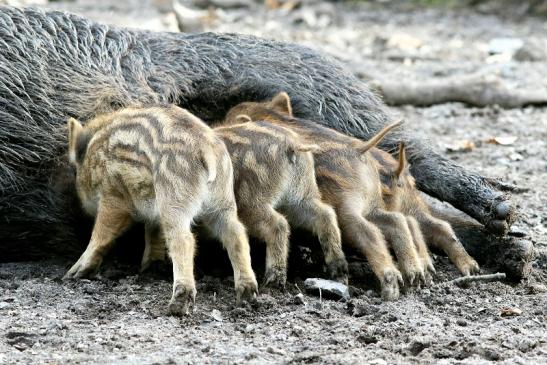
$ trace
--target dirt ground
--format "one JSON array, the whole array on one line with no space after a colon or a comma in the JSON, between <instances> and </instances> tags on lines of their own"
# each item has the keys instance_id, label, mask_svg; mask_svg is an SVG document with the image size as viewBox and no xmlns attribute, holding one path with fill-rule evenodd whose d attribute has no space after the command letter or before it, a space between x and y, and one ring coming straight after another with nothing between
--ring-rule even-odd
<instances>
[{"instance_id":1,"label":"dirt ground","mask_svg":"<svg viewBox=\"0 0 547 365\"><path fill-rule=\"evenodd\" d=\"M211 272L199 276L197 301L193 315L181 319L165 315L171 291L170 278L137 274L134 266L108 262L97 280L65 283L60 280L70 262L0 263L0 363L43 364L86 363L131 364L234 363L440 363L468 363L547 364L547 108L531 107L507 110L496 107L472 108L458 102L423 108L407 106L392 109L452 159L487 176L498 177L526 189L513 197L521 215L515 226L527 232L539 251L530 280L517 284L500 282L471 284L467 289L441 282L457 277L457 273L445 257L434 257L438 273L435 286L406 294L396 302L382 303L371 282L352 278L352 300L344 303L305 295L305 305L294 298L305 276L296 273L286 293L261 293L256 304L235 307L232 278L223 278ZM420 80L478 72L499 75L509 86L521 89L545 90L547 83L547 57L533 61L518 61L506 41L501 51L494 49L493 38L510 38L528 42L546 42L546 19L512 15L513 11L485 13L462 9L416 7L393 1L375 2L306 2L300 8L267 10L261 5L240 1L242 7L211 10L198 23L199 29L223 32L240 32L302 43L330 54L346 63L359 77L366 79ZM74 1L41 2L41 6L78 12L100 21L157 30L178 28L175 15L166 10L166 1ZM491 138L518 137L508 145L487 143ZM468 152L457 151L471 142L475 145ZM501 316L503 307L515 315Z\"/></svg>"}]
</instances>

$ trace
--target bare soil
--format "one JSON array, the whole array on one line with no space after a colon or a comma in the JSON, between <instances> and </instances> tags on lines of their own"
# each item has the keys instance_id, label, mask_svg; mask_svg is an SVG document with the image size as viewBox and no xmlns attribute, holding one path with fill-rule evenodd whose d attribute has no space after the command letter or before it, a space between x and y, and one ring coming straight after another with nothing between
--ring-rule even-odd
<instances>
[{"instance_id":1,"label":"bare soil","mask_svg":"<svg viewBox=\"0 0 547 365\"><path fill-rule=\"evenodd\" d=\"M286 292L261 293L257 303L236 307L232 279L222 270L205 270L198 277L198 295L193 315L182 318L166 316L166 305L172 292L168 275L138 274L136 265L112 261L105 263L99 279L64 283L60 279L71 262L53 261L0 264L0 363L39 364L90 363L127 364L238 363L442 363L474 363L541 364L547 362L547 128L547 108L532 107L506 110L497 107L471 108L457 102L423 108L408 106L392 109L450 158L487 176L498 177L527 190L513 197L521 214L515 226L528 233L538 252L530 279L518 284L504 282L476 283L465 288L441 283L459 275L445 257L434 256L438 274L435 286L407 294L396 302L382 303L375 290L375 283L355 276L351 278L352 299L348 302L327 300L305 295L305 305L294 298L306 276L301 250L293 250L292 280ZM241 32L306 44L337 57L363 79L421 80L477 72L496 74L513 87L544 90L547 84L547 60L516 62L509 53L489 54L489 41L502 37L546 41L547 24L543 18L512 16L511 9L498 15L478 13L468 9L422 8L389 1L380 3L308 2L296 10L267 10L258 3L237 9L218 9L201 25L204 30ZM173 14L162 9L162 1L117 1L52 1L47 7L74 11L104 22L121 24L157 29L173 29ZM509 145L490 144L489 139L505 136L518 137ZM473 141L470 151L449 152L447 147L457 150ZM151 21L141 21L146 14Z\"/></svg>"}]
</instances>

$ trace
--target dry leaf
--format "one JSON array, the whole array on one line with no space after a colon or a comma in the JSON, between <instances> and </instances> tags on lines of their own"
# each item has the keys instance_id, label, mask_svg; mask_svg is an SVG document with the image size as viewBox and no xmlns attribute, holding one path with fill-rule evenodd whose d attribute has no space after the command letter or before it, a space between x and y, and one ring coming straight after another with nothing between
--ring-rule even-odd
<instances>
[{"instance_id":1,"label":"dry leaf","mask_svg":"<svg viewBox=\"0 0 547 365\"><path fill-rule=\"evenodd\" d=\"M511 145L516 141L518 137L514 136L497 136L499 137L494 137L487 140L486 139L486 143L501 145Z\"/></svg>"},{"instance_id":2,"label":"dry leaf","mask_svg":"<svg viewBox=\"0 0 547 365\"><path fill-rule=\"evenodd\" d=\"M448 152L468 152L472 151L475 147L475 145L473 141L469 140L465 139L467 140L461 140L454 143L446 146L447 153Z\"/></svg>"},{"instance_id":3,"label":"dry leaf","mask_svg":"<svg viewBox=\"0 0 547 365\"><path fill-rule=\"evenodd\" d=\"M271 10L276 9L282 9L286 11L291 11L293 10L300 5L300 1L299 0L295 1L291 1L291 0L287 1L273 0L265 0L265 6L269 9Z\"/></svg>"},{"instance_id":4,"label":"dry leaf","mask_svg":"<svg viewBox=\"0 0 547 365\"><path fill-rule=\"evenodd\" d=\"M269 9L276 9L280 7L281 5L280 1L276 0L265 0L265 6Z\"/></svg>"},{"instance_id":5,"label":"dry leaf","mask_svg":"<svg viewBox=\"0 0 547 365\"><path fill-rule=\"evenodd\" d=\"M422 40L407 34L399 33L400 34L395 34L390 37L387 41L387 47L392 48L398 48L404 50L414 50L419 48L423 46L423 42Z\"/></svg>"},{"instance_id":6,"label":"dry leaf","mask_svg":"<svg viewBox=\"0 0 547 365\"><path fill-rule=\"evenodd\" d=\"M518 316L522 314L522 310L518 309L520 308L510 307L504 307L500 309L500 316L505 317L514 316Z\"/></svg>"}]
</instances>

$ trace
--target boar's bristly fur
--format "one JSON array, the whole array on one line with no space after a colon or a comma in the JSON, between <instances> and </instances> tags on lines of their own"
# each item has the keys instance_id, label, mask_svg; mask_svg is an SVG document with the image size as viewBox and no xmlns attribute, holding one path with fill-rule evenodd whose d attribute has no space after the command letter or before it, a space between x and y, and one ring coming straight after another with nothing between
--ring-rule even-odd
<instances>
[{"instance_id":1,"label":"boar's bristly fur","mask_svg":"<svg viewBox=\"0 0 547 365\"><path fill-rule=\"evenodd\" d=\"M4 249L2 260L26 259L52 253L52 247L64 252L75 242L74 220L78 221L71 178L66 162L66 121L68 117L84 120L116 108L137 104L174 103L186 108L207 122L221 120L228 109L244 100L263 100L285 89L293 98L294 115L330 126L342 132L366 139L381 129L391 119L383 103L361 82L335 62L308 48L244 35L206 33L202 34L159 33L130 30L98 24L79 16L58 12L0 7L0 239ZM421 190L452 203L494 230L506 231L515 212L504 195L493 188L482 177L469 172L440 156L406 130L387 136L381 146L391 148L401 139L406 142L413 173Z\"/></svg>"}]
</instances>

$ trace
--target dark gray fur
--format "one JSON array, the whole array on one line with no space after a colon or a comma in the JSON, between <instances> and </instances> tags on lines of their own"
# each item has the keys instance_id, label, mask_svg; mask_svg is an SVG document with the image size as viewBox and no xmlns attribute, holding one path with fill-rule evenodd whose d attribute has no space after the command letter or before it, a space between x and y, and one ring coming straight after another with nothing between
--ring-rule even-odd
<instances>
[{"instance_id":1,"label":"dark gray fur","mask_svg":"<svg viewBox=\"0 0 547 365\"><path fill-rule=\"evenodd\" d=\"M360 81L334 61L306 47L241 35L157 33L127 30L94 23L82 17L58 12L0 7L0 241L4 249L2 260L30 257L28 248L45 249L51 243L58 247L74 240L75 207L70 174L66 168L63 155L66 149L66 121L69 116L84 120L100 112L132 104L175 103L189 109L208 122L219 120L230 107L242 101L268 98L280 91L287 91L293 100L295 115L333 127L343 132L364 138L371 136L392 119L383 103ZM505 229L513 216L513 209L506 203L507 197L492 188L482 177L469 172L440 156L406 130L386 137L383 148L394 148L401 138L407 142L409 158L420 189L454 205L491 227Z\"/></svg>"}]
</instances>

